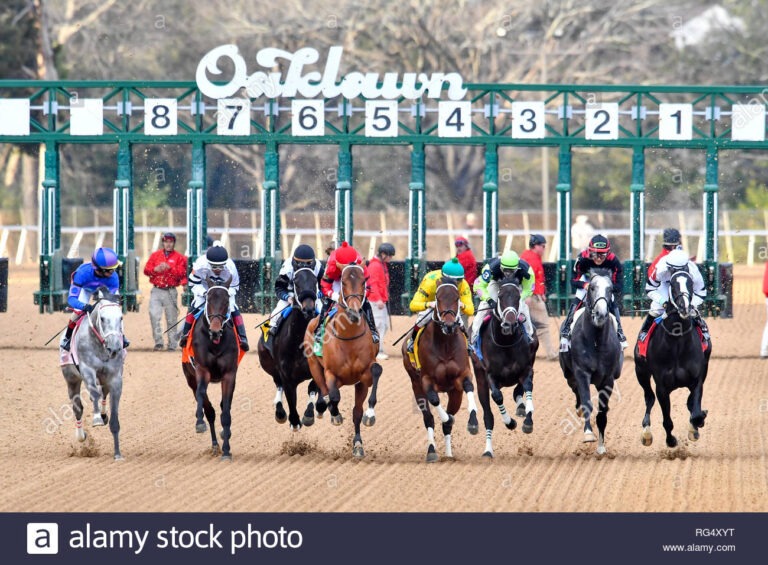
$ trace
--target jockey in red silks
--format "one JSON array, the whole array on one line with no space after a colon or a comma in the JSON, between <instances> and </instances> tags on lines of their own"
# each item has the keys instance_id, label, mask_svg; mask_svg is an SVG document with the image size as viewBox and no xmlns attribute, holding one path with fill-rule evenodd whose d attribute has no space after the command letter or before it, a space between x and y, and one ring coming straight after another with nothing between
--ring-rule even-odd
<instances>
[{"instance_id":1,"label":"jockey in red silks","mask_svg":"<svg viewBox=\"0 0 768 565\"><path fill-rule=\"evenodd\" d=\"M319 318L319 322L315 331L315 338L317 342L320 338L320 331L323 325L324 318L333 303L338 301L341 284L341 274L346 265L357 265L362 266L366 279L368 275L364 259L357 250L346 242L342 242L340 246L332 252L327 262L324 274L320 281L320 290L323 297L323 306ZM374 322L371 306L368 300L363 300L362 311L371 331L374 344L379 342L379 335Z\"/></svg>"}]
</instances>

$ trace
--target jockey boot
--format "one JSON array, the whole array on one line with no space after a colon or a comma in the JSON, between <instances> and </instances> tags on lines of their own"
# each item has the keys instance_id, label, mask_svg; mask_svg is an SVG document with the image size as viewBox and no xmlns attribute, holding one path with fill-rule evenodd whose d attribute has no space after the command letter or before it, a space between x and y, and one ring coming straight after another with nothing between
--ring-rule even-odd
<instances>
[{"instance_id":1,"label":"jockey boot","mask_svg":"<svg viewBox=\"0 0 768 565\"><path fill-rule=\"evenodd\" d=\"M570 306L568 313L565 319L561 325L560 334L561 338L563 338L567 340L570 339L570 325L572 324L575 311L579 301L574 300Z\"/></svg>"},{"instance_id":2,"label":"jockey boot","mask_svg":"<svg viewBox=\"0 0 768 565\"><path fill-rule=\"evenodd\" d=\"M130 346L130 342L123 334L123 349L125 349L129 347Z\"/></svg>"},{"instance_id":3,"label":"jockey boot","mask_svg":"<svg viewBox=\"0 0 768 565\"><path fill-rule=\"evenodd\" d=\"M373 316L372 309L370 304L367 300L363 306L363 313L372 335L373 343L378 344L380 340L379 334L376 328L375 322Z\"/></svg>"},{"instance_id":4,"label":"jockey boot","mask_svg":"<svg viewBox=\"0 0 768 565\"><path fill-rule=\"evenodd\" d=\"M695 319L701 330L703 335L703 337L706 341L710 341L710 336L707 325L705 321L698 312Z\"/></svg>"},{"instance_id":5,"label":"jockey boot","mask_svg":"<svg viewBox=\"0 0 768 565\"><path fill-rule=\"evenodd\" d=\"M650 314L648 314L645 319L641 328L640 332L638 336L638 341L644 342L652 325L655 318Z\"/></svg>"},{"instance_id":6,"label":"jockey boot","mask_svg":"<svg viewBox=\"0 0 768 565\"><path fill-rule=\"evenodd\" d=\"M249 345L247 339L246 332L243 319L240 312L237 308L233 313L233 320L239 337L239 341L240 347L245 352L249 351Z\"/></svg>"},{"instance_id":7,"label":"jockey boot","mask_svg":"<svg viewBox=\"0 0 768 565\"><path fill-rule=\"evenodd\" d=\"M266 345L266 341L273 341L275 336L276 336L280 325L283 319L282 315L277 315L274 322L270 322L270 326L267 332L265 343Z\"/></svg>"},{"instance_id":8,"label":"jockey boot","mask_svg":"<svg viewBox=\"0 0 768 565\"><path fill-rule=\"evenodd\" d=\"M419 330L419 326L414 326L409 337L407 341L407 352L413 354L414 352L414 346L415 338Z\"/></svg>"},{"instance_id":9,"label":"jockey boot","mask_svg":"<svg viewBox=\"0 0 768 565\"><path fill-rule=\"evenodd\" d=\"M71 340L72 334L75 327L75 322L70 321L66 329L65 333L60 342L60 348L64 350L68 351L70 350Z\"/></svg>"},{"instance_id":10,"label":"jockey boot","mask_svg":"<svg viewBox=\"0 0 768 565\"><path fill-rule=\"evenodd\" d=\"M627 340L622 327L620 319L620 314L619 305L614 302L613 305L613 313L617 323L617 333L622 350L627 348L628 346Z\"/></svg>"},{"instance_id":11,"label":"jockey boot","mask_svg":"<svg viewBox=\"0 0 768 565\"><path fill-rule=\"evenodd\" d=\"M194 321L194 315L191 309L187 314L185 320L181 333L181 336L179 340L179 346L184 348L187 344L188 335L191 329L192 325Z\"/></svg>"},{"instance_id":12,"label":"jockey boot","mask_svg":"<svg viewBox=\"0 0 768 565\"><path fill-rule=\"evenodd\" d=\"M314 334L314 339L315 343L320 344L321 342L321 333L325 318L330 308L331 302L332 302L330 298L324 298L322 301L323 305L321 309L320 313L318 317L318 323L315 329Z\"/></svg>"}]
</instances>

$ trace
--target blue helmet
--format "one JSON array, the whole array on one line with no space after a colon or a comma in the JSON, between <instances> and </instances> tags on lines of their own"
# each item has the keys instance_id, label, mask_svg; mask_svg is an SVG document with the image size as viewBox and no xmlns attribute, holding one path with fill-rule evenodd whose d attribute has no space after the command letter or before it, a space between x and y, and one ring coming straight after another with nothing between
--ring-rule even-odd
<instances>
[{"instance_id":1,"label":"blue helmet","mask_svg":"<svg viewBox=\"0 0 768 565\"><path fill-rule=\"evenodd\" d=\"M100 247L95 250L92 256L91 262L94 267L103 270L115 270L120 264L116 253L113 249L106 247Z\"/></svg>"}]
</instances>

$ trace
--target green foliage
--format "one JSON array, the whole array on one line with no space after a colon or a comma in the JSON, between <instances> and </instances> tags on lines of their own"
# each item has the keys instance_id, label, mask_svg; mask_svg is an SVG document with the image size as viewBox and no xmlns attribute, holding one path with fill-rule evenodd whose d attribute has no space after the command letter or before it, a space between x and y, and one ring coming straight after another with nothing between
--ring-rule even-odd
<instances>
[{"instance_id":1,"label":"green foliage","mask_svg":"<svg viewBox=\"0 0 768 565\"><path fill-rule=\"evenodd\" d=\"M137 209L155 209L168 206L171 189L168 185L159 186L157 178L149 177L145 185L135 187L134 192L134 207Z\"/></svg>"},{"instance_id":2,"label":"green foliage","mask_svg":"<svg viewBox=\"0 0 768 565\"><path fill-rule=\"evenodd\" d=\"M763 183L753 179L749 183L745 191L744 201L738 204L738 208L742 210L764 210L768 209L768 187Z\"/></svg>"}]
</instances>

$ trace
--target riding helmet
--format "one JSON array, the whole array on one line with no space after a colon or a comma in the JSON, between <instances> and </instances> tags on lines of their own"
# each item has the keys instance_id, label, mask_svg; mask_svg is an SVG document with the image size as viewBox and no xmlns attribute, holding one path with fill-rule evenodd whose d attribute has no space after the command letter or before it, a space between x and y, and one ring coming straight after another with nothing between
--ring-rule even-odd
<instances>
[{"instance_id":1,"label":"riding helmet","mask_svg":"<svg viewBox=\"0 0 768 565\"><path fill-rule=\"evenodd\" d=\"M464 269L459 260L455 257L445 262L442 267L441 270L442 275L453 278L460 279L464 277Z\"/></svg>"},{"instance_id":2,"label":"riding helmet","mask_svg":"<svg viewBox=\"0 0 768 565\"><path fill-rule=\"evenodd\" d=\"M113 249L106 247L100 247L95 250L92 256L92 265L97 268L105 270L112 270L117 268L120 264L117 255Z\"/></svg>"},{"instance_id":3,"label":"riding helmet","mask_svg":"<svg viewBox=\"0 0 768 565\"><path fill-rule=\"evenodd\" d=\"M670 269L677 270L687 267L689 260L689 258L685 251L681 249L673 249L666 257L666 262Z\"/></svg>"},{"instance_id":4,"label":"riding helmet","mask_svg":"<svg viewBox=\"0 0 768 565\"><path fill-rule=\"evenodd\" d=\"M165 240L171 240L175 242L176 242L176 237L174 233L170 232L167 232L163 234L162 238L163 242Z\"/></svg>"},{"instance_id":5,"label":"riding helmet","mask_svg":"<svg viewBox=\"0 0 768 565\"><path fill-rule=\"evenodd\" d=\"M306 244L301 244L294 250L293 259L297 261L307 262L311 261L315 259L315 253L314 249L310 246Z\"/></svg>"},{"instance_id":6,"label":"riding helmet","mask_svg":"<svg viewBox=\"0 0 768 565\"><path fill-rule=\"evenodd\" d=\"M394 246L390 243L384 242L379 246L378 250L378 254L382 255L386 255L392 257L395 255L395 250Z\"/></svg>"},{"instance_id":7,"label":"riding helmet","mask_svg":"<svg viewBox=\"0 0 768 565\"><path fill-rule=\"evenodd\" d=\"M544 236L540 234L531 234L529 241L529 247L532 248L537 245L544 244L546 244L546 240Z\"/></svg>"},{"instance_id":8,"label":"riding helmet","mask_svg":"<svg viewBox=\"0 0 768 565\"><path fill-rule=\"evenodd\" d=\"M608 254L611 249L609 240L604 236L600 234L597 234L590 239L588 247L588 252L593 253Z\"/></svg>"},{"instance_id":9,"label":"riding helmet","mask_svg":"<svg viewBox=\"0 0 768 565\"><path fill-rule=\"evenodd\" d=\"M513 270L518 268L519 264L519 257L517 253L513 250L505 251L501 257L501 270Z\"/></svg>"},{"instance_id":10,"label":"riding helmet","mask_svg":"<svg viewBox=\"0 0 768 565\"><path fill-rule=\"evenodd\" d=\"M212 246L207 250L206 254L206 258L209 264L212 268L219 267L224 267L228 258L228 253L226 249L222 246Z\"/></svg>"},{"instance_id":11,"label":"riding helmet","mask_svg":"<svg viewBox=\"0 0 768 565\"><path fill-rule=\"evenodd\" d=\"M681 234L677 229L673 228L668 228L663 230L663 241L662 245L679 245L681 242Z\"/></svg>"},{"instance_id":12,"label":"riding helmet","mask_svg":"<svg viewBox=\"0 0 768 565\"><path fill-rule=\"evenodd\" d=\"M359 255L356 249L348 244L345 240L338 249L334 252L336 253L335 258L336 261L344 265L355 263L357 263Z\"/></svg>"}]
</instances>

